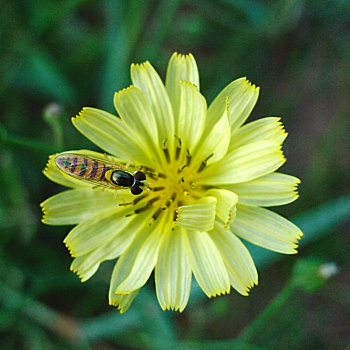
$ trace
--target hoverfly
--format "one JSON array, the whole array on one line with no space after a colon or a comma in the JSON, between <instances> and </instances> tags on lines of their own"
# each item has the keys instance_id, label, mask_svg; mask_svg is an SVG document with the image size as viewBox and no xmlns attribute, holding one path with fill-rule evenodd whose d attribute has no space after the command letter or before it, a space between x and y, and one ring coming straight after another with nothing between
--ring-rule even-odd
<instances>
[{"instance_id":1,"label":"hoverfly","mask_svg":"<svg viewBox=\"0 0 350 350\"><path fill-rule=\"evenodd\" d=\"M145 185L142 181L146 180L146 175L141 171L135 171L133 175L125 170L125 165L119 164L106 160L84 155L67 152L56 155L55 162L56 166L64 173L77 179L100 186L112 189L129 188L131 193L135 195L142 193L143 189L141 187Z\"/></svg>"}]
</instances>

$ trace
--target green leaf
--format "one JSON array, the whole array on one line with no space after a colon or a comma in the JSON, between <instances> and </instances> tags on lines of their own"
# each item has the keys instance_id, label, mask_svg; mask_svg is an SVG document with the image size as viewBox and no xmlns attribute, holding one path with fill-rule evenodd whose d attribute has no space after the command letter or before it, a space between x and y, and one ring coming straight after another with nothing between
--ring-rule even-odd
<instances>
[{"instance_id":1,"label":"green leaf","mask_svg":"<svg viewBox=\"0 0 350 350\"><path fill-rule=\"evenodd\" d=\"M126 86L128 82L129 70L130 48L130 44L128 40L124 16L124 8L121 0L111 1L113 0L104 0L104 9L106 25L105 42L105 53L106 51L105 61L102 74L102 82L100 92L100 101L99 105L111 112L114 110L113 105L113 94Z\"/></svg>"},{"instance_id":2,"label":"green leaf","mask_svg":"<svg viewBox=\"0 0 350 350\"><path fill-rule=\"evenodd\" d=\"M75 99L75 91L62 72L54 58L47 53L37 48L29 51L29 55L26 58L23 65L19 66L14 77L13 83L23 89L24 88L33 92L38 92L49 97L54 99L54 100L67 103Z\"/></svg>"},{"instance_id":3,"label":"green leaf","mask_svg":"<svg viewBox=\"0 0 350 350\"><path fill-rule=\"evenodd\" d=\"M134 308L129 310L125 313L121 314L115 309L111 312L95 317L90 320L86 320L82 322L81 326L81 330L84 335L91 341L105 339L109 337L116 336L137 327L140 327L142 323L140 317L139 312Z\"/></svg>"}]
</instances>

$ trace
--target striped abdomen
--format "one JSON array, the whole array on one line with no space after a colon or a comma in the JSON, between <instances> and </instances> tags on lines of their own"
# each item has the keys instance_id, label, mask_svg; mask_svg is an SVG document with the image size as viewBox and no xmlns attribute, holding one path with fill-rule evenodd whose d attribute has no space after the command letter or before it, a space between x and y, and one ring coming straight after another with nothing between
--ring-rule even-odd
<instances>
[{"instance_id":1,"label":"striped abdomen","mask_svg":"<svg viewBox=\"0 0 350 350\"><path fill-rule=\"evenodd\" d=\"M65 173L74 177L83 179L84 180L94 182L94 183L99 182L108 181L105 177L106 172L113 167L106 165L103 160L97 159L91 157L87 157L75 154L69 154L60 154L55 158L55 162L58 168Z\"/></svg>"}]
</instances>

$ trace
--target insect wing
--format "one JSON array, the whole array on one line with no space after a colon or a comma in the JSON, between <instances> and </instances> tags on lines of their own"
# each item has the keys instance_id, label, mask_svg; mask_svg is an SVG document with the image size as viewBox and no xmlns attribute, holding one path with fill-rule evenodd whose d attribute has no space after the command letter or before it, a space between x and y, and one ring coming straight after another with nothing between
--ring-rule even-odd
<instances>
[{"instance_id":1,"label":"insect wing","mask_svg":"<svg viewBox=\"0 0 350 350\"><path fill-rule=\"evenodd\" d=\"M90 156L85 156L81 154L67 153L62 153L55 157L55 163L60 170L64 173L74 178L99 186L106 187L112 189L117 189L121 187L110 181L109 174L114 170L124 169L124 165L115 163L110 161L92 157Z\"/></svg>"}]
</instances>

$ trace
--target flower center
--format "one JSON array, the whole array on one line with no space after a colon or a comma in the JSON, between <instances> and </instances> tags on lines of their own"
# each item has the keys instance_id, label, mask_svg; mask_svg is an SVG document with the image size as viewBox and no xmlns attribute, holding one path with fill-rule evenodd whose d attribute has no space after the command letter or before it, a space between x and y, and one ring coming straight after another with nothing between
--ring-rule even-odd
<instances>
[{"instance_id":1,"label":"flower center","mask_svg":"<svg viewBox=\"0 0 350 350\"><path fill-rule=\"evenodd\" d=\"M165 155L166 161L161 169L152 169L141 167L141 170L144 171L147 177L148 188L144 190L144 193L137 197L132 204L138 207L132 212L136 214L149 209L153 212L150 224L160 216L163 212L168 211L175 222L177 217L177 209L182 206L192 204L202 196L203 190L201 186L197 186L193 179L205 164L205 160L199 167L193 164L190 152L182 147L181 140L177 138L178 142L173 154L169 154L168 148L166 146L166 142L163 143L163 150Z\"/></svg>"}]
</instances>

